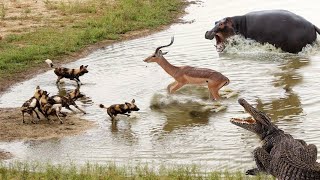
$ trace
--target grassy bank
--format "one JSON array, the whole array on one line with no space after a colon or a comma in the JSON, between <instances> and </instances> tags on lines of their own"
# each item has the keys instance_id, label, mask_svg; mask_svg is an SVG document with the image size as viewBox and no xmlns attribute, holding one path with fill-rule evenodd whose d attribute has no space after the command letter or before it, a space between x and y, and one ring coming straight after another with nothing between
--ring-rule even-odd
<instances>
[{"instance_id":1,"label":"grassy bank","mask_svg":"<svg viewBox=\"0 0 320 180\"><path fill-rule=\"evenodd\" d=\"M163 25L166 25L174 21L178 15L182 13L185 2L182 0L117 0L113 1L97 0L90 0L85 3L74 3L70 4L62 3L56 3L46 0L45 2L48 9L59 12L64 18L58 22L50 22L45 25L32 30L32 32L25 32L13 33L8 35L0 41L0 80L14 78L17 73L26 72L29 68L36 67L43 64L43 60L48 58L58 60L65 56L78 51L91 44L105 40L117 40L122 38L122 35L128 32L144 29L155 29ZM26 15L20 18L29 18Z\"/></svg>"},{"instance_id":2,"label":"grassy bank","mask_svg":"<svg viewBox=\"0 0 320 180\"><path fill-rule=\"evenodd\" d=\"M207 179L217 180L220 179L234 180L251 179L268 180L275 179L271 177L263 175L254 177L252 176L245 176L243 172L229 172L225 171L221 172L207 172L205 173L201 172L197 166L179 166L171 168L161 167L157 171L147 166L139 165L135 167L118 167L113 164L111 165L92 165L88 164L81 167L76 167L75 165L61 166L53 166L49 164L44 165L35 163L31 164L25 163L15 163L5 166L0 166L0 179L6 180L7 179L22 179L27 180L40 179L44 180L51 179L59 180L64 179L80 180L84 179L88 180L105 179L119 180L124 179L170 180Z\"/></svg>"}]
</instances>

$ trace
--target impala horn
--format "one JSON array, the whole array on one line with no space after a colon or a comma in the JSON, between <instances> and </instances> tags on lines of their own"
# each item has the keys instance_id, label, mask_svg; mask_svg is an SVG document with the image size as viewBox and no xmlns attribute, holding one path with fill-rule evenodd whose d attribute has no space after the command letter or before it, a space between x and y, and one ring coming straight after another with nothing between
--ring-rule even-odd
<instances>
[{"instance_id":1,"label":"impala horn","mask_svg":"<svg viewBox=\"0 0 320 180\"><path fill-rule=\"evenodd\" d=\"M174 37L172 35L171 40L171 41L168 45L160 46L157 48L156 47L155 53L157 53L161 48L168 47L172 45L174 41Z\"/></svg>"}]
</instances>

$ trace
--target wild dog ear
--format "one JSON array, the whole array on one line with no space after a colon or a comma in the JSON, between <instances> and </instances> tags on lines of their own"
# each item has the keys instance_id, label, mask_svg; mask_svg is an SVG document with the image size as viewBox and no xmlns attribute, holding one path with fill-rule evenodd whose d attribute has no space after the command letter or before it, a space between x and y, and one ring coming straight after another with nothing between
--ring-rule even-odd
<instances>
[{"instance_id":1,"label":"wild dog ear","mask_svg":"<svg viewBox=\"0 0 320 180\"><path fill-rule=\"evenodd\" d=\"M40 88L39 84L36 88L36 89L40 89Z\"/></svg>"},{"instance_id":2,"label":"wild dog ear","mask_svg":"<svg viewBox=\"0 0 320 180\"><path fill-rule=\"evenodd\" d=\"M129 109L131 106L131 104L127 102L125 102L125 104Z\"/></svg>"},{"instance_id":3,"label":"wild dog ear","mask_svg":"<svg viewBox=\"0 0 320 180\"><path fill-rule=\"evenodd\" d=\"M87 65L84 67L87 68L89 66Z\"/></svg>"},{"instance_id":4,"label":"wild dog ear","mask_svg":"<svg viewBox=\"0 0 320 180\"><path fill-rule=\"evenodd\" d=\"M80 69L83 69L83 65L82 66L81 64Z\"/></svg>"},{"instance_id":5,"label":"wild dog ear","mask_svg":"<svg viewBox=\"0 0 320 180\"><path fill-rule=\"evenodd\" d=\"M134 99L130 102L135 103L135 99Z\"/></svg>"}]
</instances>

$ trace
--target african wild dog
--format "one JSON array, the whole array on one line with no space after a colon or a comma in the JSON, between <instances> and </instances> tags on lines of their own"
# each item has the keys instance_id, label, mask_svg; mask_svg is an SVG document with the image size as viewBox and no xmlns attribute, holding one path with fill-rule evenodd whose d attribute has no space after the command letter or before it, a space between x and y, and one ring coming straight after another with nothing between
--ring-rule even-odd
<instances>
[{"instance_id":1,"label":"african wild dog","mask_svg":"<svg viewBox=\"0 0 320 180\"><path fill-rule=\"evenodd\" d=\"M85 66L81 65L80 68L76 69L73 69L61 67L56 67L54 71L54 72L58 77L57 82L56 80L57 85L62 78L66 78L71 80L75 80L77 83L78 84L82 84L79 78L80 76L85 75L83 74L90 72L87 69L88 65ZM53 62L49 59L48 59L44 61L52 68L54 68Z\"/></svg>"},{"instance_id":2,"label":"african wild dog","mask_svg":"<svg viewBox=\"0 0 320 180\"><path fill-rule=\"evenodd\" d=\"M141 110L135 105L135 99L134 99L130 102L132 103L125 102L125 104L115 104L108 107L106 107L102 104L99 105L101 109L102 108L108 109L107 110L108 115L112 118L112 120L118 115L116 114L121 114L125 115L130 116L129 113L131 113L131 111L137 111ZM126 114L127 112L128 114Z\"/></svg>"},{"instance_id":3,"label":"african wild dog","mask_svg":"<svg viewBox=\"0 0 320 180\"><path fill-rule=\"evenodd\" d=\"M70 105L72 105L82 112L82 113L86 114L86 112L78 107L76 103L74 102L79 98L84 96L84 95L80 93L79 86L76 89L68 93L64 96L58 95L51 96L48 100L49 103L52 104L60 104L67 109L74 112L70 107Z\"/></svg>"},{"instance_id":4,"label":"african wild dog","mask_svg":"<svg viewBox=\"0 0 320 180\"><path fill-rule=\"evenodd\" d=\"M32 97L28 100L24 102L21 108L21 110L23 118L23 123L25 123L24 117L24 113L27 113L31 115L32 117L32 122L35 123L33 115L33 111L35 113L39 121L40 119L40 118L38 114L35 109L37 108L39 112L41 112L44 116L44 114L41 108L40 109L40 105L39 101L44 91L38 86L37 86L35 90L34 96Z\"/></svg>"},{"instance_id":5,"label":"african wild dog","mask_svg":"<svg viewBox=\"0 0 320 180\"><path fill-rule=\"evenodd\" d=\"M39 102L35 97L31 97L30 99L24 102L21 108L21 110L23 118L23 123L25 123L24 117L24 113L27 113L31 115L32 117L32 123L37 123L34 120L33 112L35 113L38 119L39 122L40 118L38 114L35 109L36 108L39 106Z\"/></svg>"},{"instance_id":6,"label":"african wild dog","mask_svg":"<svg viewBox=\"0 0 320 180\"><path fill-rule=\"evenodd\" d=\"M61 124L63 124L63 122L59 115L59 114L63 114L61 115L66 116L66 114L62 112L61 113L62 105L60 104L51 104L47 101L49 101L49 93L48 93L45 91L44 91L40 99L40 106L44 114L48 121L50 121L49 117L50 115L54 115L59 119Z\"/></svg>"}]
</instances>

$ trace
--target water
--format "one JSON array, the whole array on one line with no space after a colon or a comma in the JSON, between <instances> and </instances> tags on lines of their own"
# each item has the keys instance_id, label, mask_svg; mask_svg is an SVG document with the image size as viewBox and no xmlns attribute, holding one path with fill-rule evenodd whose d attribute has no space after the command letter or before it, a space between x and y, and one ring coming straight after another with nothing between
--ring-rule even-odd
<instances>
[{"instance_id":1,"label":"water","mask_svg":"<svg viewBox=\"0 0 320 180\"><path fill-rule=\"evenodd\" d=\"M255 166L251 153L259 144L258 137L229 123L230 118L247 116L237 102L238 98L242 97L270 115L278 126L294 136L320 147L318 126L320 97L320 79L317 75L320 69L319 45L308 47L298 55L283 53L275 49L235 37L236 45L227 47L226 52L218 54L214 47L215 42L204 39L204 33L212 27L215 21L225 17L243 14L254 10L271 9L287 9L304 17L320 27L320 17L313 15L318 13L317 1L266 1L248 0L223 2L207 0L201 3L193 4L187 8L188 14L182 19L194 23L173 25L168 29L155 34L134 40L114 44L99 50L75 62L65 65L67 67L77 67L83 64L88 66L89 73L80 78L84 84L80 90L88 97L77 103L88 113L82 117L97 123L97 128L91 129L81 135L52 140L0 143L0 148L13 153L15 158L7 161L49 161L53 163L65 163L72 162L77 164L114 162L118 164L127 164L146 163L154 165L167 164L200 164L203 168L221 170L226 168L237 169L247 169ZM208 90L204 87L187 87L172 95L166 94L166 86L174 80L155 63L147 64L142 61L153 53L156 47L169 43L172 35L176 38L174 44L165 50L170 51L165 57L174 65L187 65L210 68L219 71L228 77L231 82L227 87L239 95L219 100L220 111L216 112L209 109L214 103L208 100ZM18 107L31 96L37 85L53 94L75 88L75 83L68 80L58 88L55 84L56 77L52 69L29 80L14 86L0 98L0 107ZM129 101L134 99L141 110L130 118L122 116L117 124L111 124L106 112L97 106L101 103L107 105Z\"/></svg>"}]
</instances>

